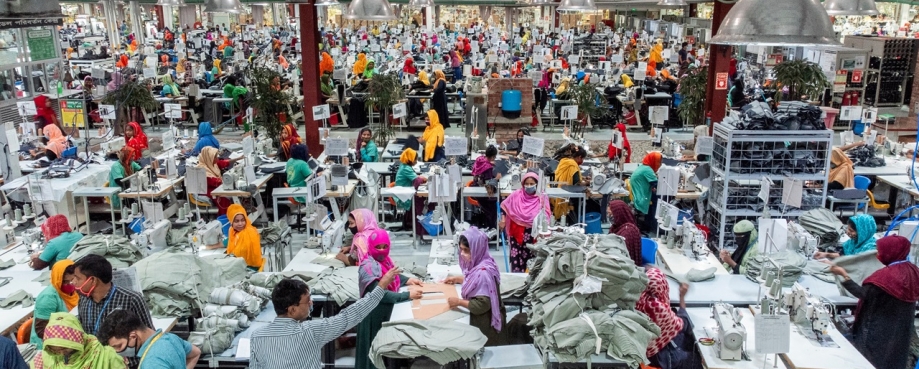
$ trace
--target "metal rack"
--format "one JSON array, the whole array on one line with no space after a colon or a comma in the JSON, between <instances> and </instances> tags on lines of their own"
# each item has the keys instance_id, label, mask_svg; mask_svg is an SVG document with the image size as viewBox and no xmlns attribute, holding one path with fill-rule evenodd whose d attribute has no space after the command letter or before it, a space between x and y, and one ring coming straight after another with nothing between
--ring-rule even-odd
<instances>
[{"instance_id":1,"label":"metal rack","mask_svg":"<svg viewBox=\"0 0 919 369\"><path fill-rule=\"evenodd\" d=\"M714 126L713 151L711 163L712 182L709 199L711 211L707 212L705 224L713 231L712 237L718 248L734 247L732 238L727 236L735 223L743 219L754 220L762 215L766 206L772 218L796 218L807 210L823 207L826 199L833 130L787 131L764 131L738 130L722 123ZM799 209L782 204L783 180L788 177L805 181L802 196L802 203ZM758 197L763 177L772 181L767 203Z\"/></svg>"},{"instance_id":2,"label":"metal rack","mask_svg":"<svg viewBox=\"0 0 919 369\"><path fill-rule=\"evenodd\" d=\"M847 36L844 41L844 45L868 51L868 62L865 76L863 100L865 104L878 107L903 105L909 103L912 81L915 71L916 55L919 48L919 39L886 37Z\"/></svg>"}]
</instances>

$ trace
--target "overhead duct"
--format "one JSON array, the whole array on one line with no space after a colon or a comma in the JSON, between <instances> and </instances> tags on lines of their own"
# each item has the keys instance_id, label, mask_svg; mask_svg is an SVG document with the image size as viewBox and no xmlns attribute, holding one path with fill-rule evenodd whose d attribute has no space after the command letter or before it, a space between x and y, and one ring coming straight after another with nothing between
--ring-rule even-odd
<instances>
[{"instance_id":1,"label":"overhead duct","mask_svg":"<svg viewBox=\"0 0 919 369\"><path fill-rule=\"evenodd\" d=\"M566 13L581 12L589 12L596 11L597 7L593 0L563 0L560 4L557 9L558 12Z\"/></svg>"},{"instance_id":2,"label":"overhead duct","mask_svg":"<svg viewBox=\"0 0 919 369\"><path fill-rule=\"evenodd\" d=\"M242 8L239 0L205 0L205 4L204 11L210 13L225 13L238 14L242 12Z\"/></svg>"}]
</instances>

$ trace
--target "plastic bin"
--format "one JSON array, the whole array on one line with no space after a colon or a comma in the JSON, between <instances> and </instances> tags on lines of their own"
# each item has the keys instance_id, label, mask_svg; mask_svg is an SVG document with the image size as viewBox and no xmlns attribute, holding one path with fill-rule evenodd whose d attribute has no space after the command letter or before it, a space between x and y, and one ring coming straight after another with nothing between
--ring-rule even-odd
<instances>
[{"instance_id":1,"label":"plastic bin","mask_svg":"<svg viewBox=\"0 0 919 369\"><path fill-rule=\"evenodd\" d=\"M515 119L520 117L522 110L522 93L518 90L504 90L502 94L501 104L502 108L502 115L506 118L511 119Z\"/></svg>"},{"instance_id":2,"label":"plastic bin","mask_svg":"<svg viewBox=\"0 0 919 369\"><path fill-rule=\"evenodd\" d=\"M835 122L836 117L837 117L840 110L834 108L821 106L820 108L825 114L824 120L827 129L833 129Z\"/></svg>"},{"instance_id":3,"label":"plastic bin","mask_svg":"<svg viewBox=\"0 0 919 369\"><path fill-rule=\"evenodd\" d=\"M227 216L226 215L222 215L216 218L219 222L220 220L222 232L225 237L229 237L229 230L231 226L231 224Z\"/></svg>"},{"instance_id":4,"label":"plastic bin","mask_svg":"<svg viewBox=\"0 0 919 369\"><path fill-rule=\"evenodd\" d=\"M865 124L860 120L856 120L854 121L853 122L853 132L854 134L859 136L863 134L865 130Z\"/></svg>"},{"instance_id":5,"label":"plastic bin","mask_svg":"<svg viewBox=\"0 0 919 369\"><path fill-rule=\"evenodd\" d=\"M586 222L585 233L588 234L598 234L602 233L602 227L600 217L601 219L600 213L596 212L590 212L585 215L585 224Z\"/></svg>"}]
</instances>

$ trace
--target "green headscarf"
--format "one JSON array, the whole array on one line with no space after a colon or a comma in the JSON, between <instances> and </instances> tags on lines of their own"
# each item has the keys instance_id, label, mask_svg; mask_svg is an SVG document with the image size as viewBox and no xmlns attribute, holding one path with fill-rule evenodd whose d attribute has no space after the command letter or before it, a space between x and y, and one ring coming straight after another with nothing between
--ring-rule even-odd
<instances>
[{"instance_id":1,"label":"green headscarf","mask_svg":"<svg viewBox=\"0 0 919 369\"><path fill-rule=\"evenodd\" d=\"M32 369L123 369L127 367L124 358L118 355L112 347L105 346L94 336L85 333L76 315L65 313L52 313L44 332L44 348L33 358ZM53 354L47 349L52 346L76 350L69 356L66 365L63 355Z\"/></svg>"},{"instance_id":2,"label":"green headscarf","mask_svg":"<svg viewBox=\"0 0 919 369\"><path fill-rule=\"evenodd\" d=\"M332 84L331 86L329 75L325 74L321 76L321 89L322 93L329 96L333 95L333 91Z\"/></svg>"},{"instance_id":3,"label":"green headscarf","mask_svg":"<svg viewBox=\"0 0 919 369\"><path fill-rule=\"evenodd\" d=\"M746 274L746 272L748 261L753 259L758 253L758 233L753 222L747 220L743 220L736 223L732 228L735 235L739 235L748 234L747 243L746 247L744 249L741 245L737 245L737 249L732 253L731 257L734 262L738 264L738 272L741 274ZM731 270L731 268L726 269Z\"/></svg>"},{"instance_id":4,"label":"green headscarf","mask_svg":"<svg viewBox=\"0 0 919 369\"><path fill-rule=\"evenodd\" d=\"M857 240L849 239L842 244L844 255L853 255L877 249L876 248L876 240L873 235L877 232L877 226L873 217L866 214L858 214L848 219L854 224L857 235Z\"/></svg>"},{"instance_id":5,"label":"green headscarf","mask_svg":"<svg viewBox=\"0 0 919 369\"><path fill-rule=\"evenodd\" d=\"M364 78L372 78L375 72L375 63L372 61L370 61L364 70L363 75Z\"/></svg>"},{"instance_id":6,"label":"green headscarf","mask_svg":"<svg viewBox=\"0 0 919 369\"><path fill-rule=\"evenodd\" d=\"M237 86L227 83L223 89L224 97L228 98L232 98L233 100L232 102L234 106L238 107L239 105L238 101L240 96L247 95L248 91L245 87Z\"/></svg>"},{"instance_id":7,"label":"green headscarf","mask_svg":"<svg viewBox=\"0 0 919 369\"><path fill-rule=\"evenodd\" d=\"M172 75L167 74L162 77L164 87L169 86L172 95L177 96L181 95L181 90L180 90L178 85L174 82L171 76Z\"/></svg>"}]
</instances>

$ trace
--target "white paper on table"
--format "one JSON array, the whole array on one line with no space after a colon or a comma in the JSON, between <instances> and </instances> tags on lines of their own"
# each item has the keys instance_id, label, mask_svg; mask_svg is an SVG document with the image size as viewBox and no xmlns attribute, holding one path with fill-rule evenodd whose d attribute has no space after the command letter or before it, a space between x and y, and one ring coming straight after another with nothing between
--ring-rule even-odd
<instances>
[{"instance_id":1,"label":"white paper on table","mask_svg":"<svg viewBox=\"0 0 919 369\"><path fill-rule=\"evenodd\" d=\"M343 138L327 138L325 141L325 151L326 155L331 156L347 156L349 151L348 144L348 140Z\"/></svg>"},{"instance_id":2,"label":"white paper on table","mask_svg":"<svg viewBox=\"0 0 919 369\"><path fill-rule=\"evenodd\" d=\"M394 186L396 187L391 187L385 190L387 191L397 198L402 201L410 201L413 197L416 192L413 187L408 187Z\"/></svg>"},{"instance_id":3,"label":"white paper on table","mask_svg":"<svg viewBox=\"0 0 919 369\"><path fill-rule=\"evenodd\" d=\"M658 171L658 177L657 194L660 196L676 196L679 189L679 182L682 174L678 168L666 165L662 165Z\"/></svg>"},{"instance_id":4,"label":"white paper on table","mask_svg":"<svg viewBox=\"0 0 919 369\"><path fill-rule=\"evenodd\" d=\"M248 136L243 138L242 142L243 154L247 156L253 153L255 145L254 140L251 136Z\"/></svg>"},{"instance_id":5,"label":"white paper on table","mask_svg":"<svg viewBox=\"0 0 919 369\"><path fill-rule=\"evenodd\" d=\"M235 358L238 360L243 359L248 360L251 355L250 338L240 338L238 342L237 347L235 354Z\"/></svg>"},{"instance_id":6,"label":"white paper on table","mask_svg":"<svg viewBox=\"0 0 919 369\"><path fill-rule=\"evenodd\" d=\"M466 137L456 137L446 136L444 139L444 152L446 156L463 156L468 154L468 141Z\"/></svg>"},{"instance_id":7,"label":"white paper on table","mask_svg":"<svg viewBox=\"0 0 919 369\"><path fill-rule=\"evenodd\" d=\"M545 140L542 138L530 136L525 136L522 143L521 152L527 154L532 155L536 157L540 157L543 155L545 143Z\"/></svg>"},{"instance_id":8,"label":"white paper on table","mask_svg":"<svg viewBox=\"0 0 919 369\"><path fill-rule=\"evenodd\" d=\"M22 102L17 102L17 109L20 116L31 117L37 114L37 110L34 101L26 101Z\"/></svg>"}]
</instances>

